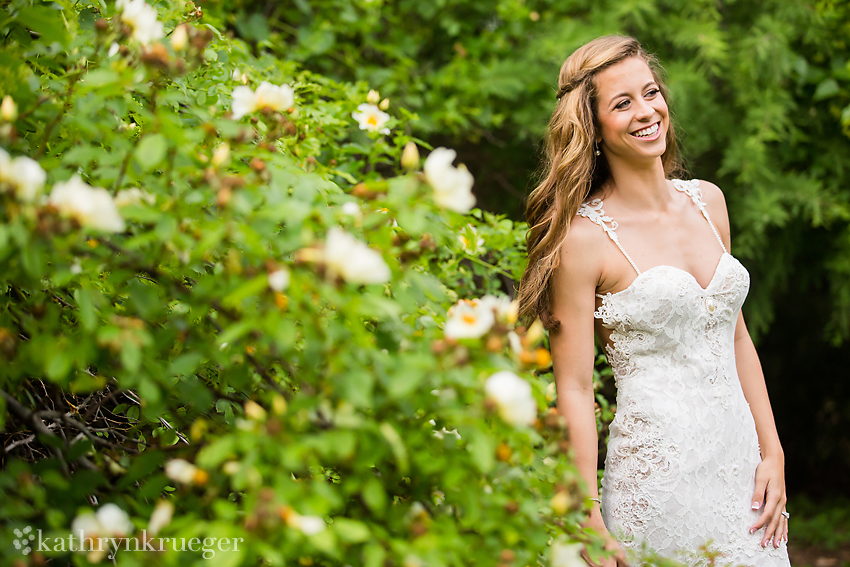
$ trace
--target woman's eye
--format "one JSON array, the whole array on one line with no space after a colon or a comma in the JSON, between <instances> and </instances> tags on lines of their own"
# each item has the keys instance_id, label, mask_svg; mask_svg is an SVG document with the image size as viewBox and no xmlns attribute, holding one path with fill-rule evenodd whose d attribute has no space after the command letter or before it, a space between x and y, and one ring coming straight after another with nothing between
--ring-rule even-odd
<instances>
[{"instance_id":1,"label":"woman's eye","mask_svg":"<svg viewBox=\"0 0 850 567\"><path fill-rule=\"evenodd\" d=\"M615 106L615 109L620 109L625 108L625 105L627 105L629 101L627 100L623 100L625 101L622 101Z\"/></svg>"},{"instance_id":2,"label":"woman's eye","mask_svg":"<svg viewBox=\"0 0 850 567\"><path fill-rule=\"evenodd\" d=\"M660 89L654 88L647 92L648 97L649 96L653 96L659 93L660 91L658 90Z\"/></svg>"}]
</instances>

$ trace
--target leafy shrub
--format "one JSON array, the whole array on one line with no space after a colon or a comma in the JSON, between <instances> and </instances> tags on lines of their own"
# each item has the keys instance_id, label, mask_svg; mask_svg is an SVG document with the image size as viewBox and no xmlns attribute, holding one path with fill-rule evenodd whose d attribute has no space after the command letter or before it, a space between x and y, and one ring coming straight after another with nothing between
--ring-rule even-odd
<instances>
[{"instance_id":1,"label":"leafy shrub","mask_svg":"<svg viewBox=\"0 0 850 567\"><path fill-rule=\"evenodd\" d=\"M552 541L591 540L579 527L585 503L560 422L550 409L553 390L537 371L550 365L540 326L517 327L510 300L492 298L520 274L524 226L466 206L465 169L444 163L423 171L409 141L431 149L406 133L415 115L377 100L364 83L337 82L220 34L192 3L162 2L154 10L138 0L44 4L19 0L9 4L2 53L4 95L0 163L0 348L4 357L2 388L4 439L0 544L18 564L41 564L49 558L81 564L112 558L123 564L277 564L402 565L535 564ZM73 529L91 538L116 537L238 538L245 544L227 552L74 553L55 544ZM55 542L21 554L25 525ZM498 373L521 399L508 398L490 377ZM447 316L461 330L452 337L443 333Z\"/></svg>"}]
</instances>

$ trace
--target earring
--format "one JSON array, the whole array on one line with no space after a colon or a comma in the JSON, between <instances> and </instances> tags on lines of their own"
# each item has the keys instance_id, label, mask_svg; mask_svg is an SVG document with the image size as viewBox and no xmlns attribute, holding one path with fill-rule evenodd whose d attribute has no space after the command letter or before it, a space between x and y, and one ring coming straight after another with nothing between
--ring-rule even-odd
<instances>
[{"instance_id":1,"label":"earring","mask_svg":"<svg viewBox=\"0 0 850 567\"><path fill-rule=\"evenodd\" d=\"M595 155L598 156L601 154L601 153L598 146L598 142L596 142L595 145Z\"/></svg>"}]
</instances>

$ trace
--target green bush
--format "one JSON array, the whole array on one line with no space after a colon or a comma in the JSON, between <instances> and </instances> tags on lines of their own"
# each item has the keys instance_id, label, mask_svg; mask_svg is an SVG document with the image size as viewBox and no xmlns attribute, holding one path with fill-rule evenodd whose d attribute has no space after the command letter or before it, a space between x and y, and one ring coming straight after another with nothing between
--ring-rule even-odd
<instances>
[{"instance_id":1,"label":"green bush","mask_svg":"<svg viewBox=\"0 0 850 567\"><path fill-rule=\"evenodd\" d=\"M134 0L114 6L92 1L47 3L12 1L2 26L2 121L0 131L0 339L4 436L0 546L17 565L60 561L171 565L444 565L537 564L552 543L593 539L578 528L586 506L561 425L549 406L554 391L538 373L550 362L540 325L516 327L514 304L494 297L520 275L524 226L468 207L469 173L444 162L418 160L408 131L415 115L394 106L381 115L367 84L335 81L220 34L191 3L161 2L152 9ZM72 529L92 538L107 537L239 538L238 550L166 552L71 553L66 538ZM28 537L40 530L49 549L27 548Z\"/></svg>"}]
</instances>

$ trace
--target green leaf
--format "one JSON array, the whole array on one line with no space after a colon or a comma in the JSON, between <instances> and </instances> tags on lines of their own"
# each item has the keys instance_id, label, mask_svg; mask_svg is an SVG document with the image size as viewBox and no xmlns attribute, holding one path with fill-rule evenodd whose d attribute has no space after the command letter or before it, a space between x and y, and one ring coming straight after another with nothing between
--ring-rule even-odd
<instances>
[{"instance_id":1,"label":"green leaf","mask_svg":"<svg viewBox=\"0 0 850 567\"><path fill-rule=\"evenodd\" d=\"M833 78L829 78L819 83L813 96L813 101L818 101L833 97L840 93L840 88L837 82Z\"/></svg>"},{"instance_id":2,"label":"green leaf","mask_svg":"<svg viewBox=\"0 0 850 567\"><path fill-rule=\"evenodd\" d=\"M471 453L473 461L482 473L487 474L492 470L495 464L495 451L496 443L491 437L484 432L475 431L466 449Z\"/></svg>"},{"instance_id":3,"label":"green leaf","mask_svg":"<svg viewBox=\"0 0 850 567\"><path fill-rule=\"evenodd\" d=\"M69 37L65 27L61 11L42 5L36 5L34 6L28 6L20 10L17 15L16 21L27 29L39 33L41 36L40 40L46 43L50 43L54 41L58 41L63 44L67 44Z\"/></svg>"},{"instance_id":4,"label":"green leaf","mask_svg":"<svg viewBox=\"0 0 850 567\"><path fill-rule=\"evenodd\" d=\"M400 475L406 475L409 469L408 454L404 443L401 437L396 430L391 424L385 422L380 425L380 431L388 443L395 458L399 471Z\"/></svg>"},{"instance_id":5,"label":"green leaf","mask_svg":"<svg viewBox=\"0 0 850 567\"><path fill-rule=\"evenodd\" d=\"M136 160L144 171L148 171L159 165L166 156L167 146L167 139L161 134L154 134L143 137L136 150L135 155Z\"/></svg>"},{"instance_id":6,"label":"green leaf","mask_svg":"<svg viewBox=\"0 0 850 567\"><path fill-rule=\"evenodd\" d=\"M333 529L340 539L340 540L351 543L359 543L370 539L371 533L367 525L362 522L342 517L335 517L333 520Z\"/></svg>"}]
</instances>

